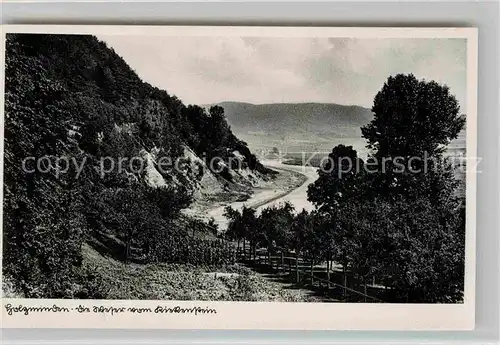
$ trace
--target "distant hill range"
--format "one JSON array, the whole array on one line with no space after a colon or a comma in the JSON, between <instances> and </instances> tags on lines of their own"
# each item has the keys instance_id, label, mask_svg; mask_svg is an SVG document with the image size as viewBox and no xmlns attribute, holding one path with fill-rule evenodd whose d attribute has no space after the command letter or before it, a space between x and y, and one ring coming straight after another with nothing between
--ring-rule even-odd
<instances>
[{"instance_id":1,"label":"distant hill range","mask_svg":"<svg viewBox=\"0 0 500 345\"><path fill-rule=\"evenodd\" d=\"M290 151L303 151L330 150L337 143L344 143L362 148L360 127L370 122L372 115L370 109L357 106L349 106L330 103L287 103L255 104L239 102L222 102L217 104L225 109L227 121L231 126L234 133L249 144L249 147L255 150L276 147Z\"/></svg>"},{"instance_id":2,"label":"distant hill range","mask_svg":"<svg viewBox=\"0 0 500 345\"><path fill-rule=\"evenodd\" d=\"M372 120L372 114L370 110L359 106L347 106L330 103L287 103L255 104L235 102L223 102L218 104L224 108L228 122L234 130L240 132L244 131L251 132L268 132L280 135L295 135L299 133L313 132L319 134L330 134L334 133L338 136L347 137L357 133L356 129Z\"/></svg>"},{"instance_id":3,"label":"distant hill range","mask_svg":"<svg viewBox=\"0 0 500 345\"><path fill-rule=\"evenodd\" d=\"M370 109L354 105L342 105L331 103L287 103L255 104L240 102L222 102L216 104L224 108L227 121L236 135L248 143L250 149L257 151L277 148L286 152L330 152L333 147L339 144L350 145L354 147L363 158L367 156L366 142L361 136L360 128L372 120L373 114ZM465 129L449 146L450 151L459 151L465 149ZM208 108L211 105L203 105Z\"/></svg>"}]
</instances>

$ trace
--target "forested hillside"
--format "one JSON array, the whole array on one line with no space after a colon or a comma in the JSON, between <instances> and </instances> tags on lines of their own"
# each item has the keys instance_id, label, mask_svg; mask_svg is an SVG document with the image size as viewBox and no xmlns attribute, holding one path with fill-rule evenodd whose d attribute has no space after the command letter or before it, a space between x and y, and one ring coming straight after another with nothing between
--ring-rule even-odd
<instances>
[{"instance_id":1,"label":"forested hillside","mask_svg":"<svg viewBox=\"0 0 500 345\"><path fill-rule=\"evenodd\" d=\"M327 152L334 146L340 143L355 145L359 142L360 148L364 146L361 137L360 127L370 122L373 116L371 110L358 106L348 106L331 103L289 103L255 104L236 102L224 102L216 104L224 108L228 122L239 137L247 142L252 149L271 149L275 147L285 148L289 152L309 152L318 151Z\"/></svg>"},{"instance_id":2,"label":"forested hillside","mask_svg":"<svg viewBox=\"0 0 500 345\"><path fill-rule=\"evenodd\" d=\"M337 136L348 136L353 132L360 129L359 127L366 124L372 119L373 115L370 110L359 106L348 106L331 103L289 103L255 104L236 102L223 102L218 104L224 108L229 122L235 129L245 129L251 131L271 131L281 134L292 133L295 135L299 132L311 132L318 134L322 132L326 134L337 132Z\"/></svg>"},{"instance_id":3,"label":"forested hillside","mask_svg":"<svg viewBox=\"0 0 500 345\"><path fill-rule=\"evenodd\" d=\"M8 34L6 44L5 96L5 152L4 159L3 258L4 276L14 279L16 288L28 297L100 297L98 278L91 269L82 266L81 244L87 242L98 248L107 250L124 260L189 262L189 254L195 260L201 257L196 250L203 252L205 242L190 237L190 253L185 252L188 221L180 218L180 211L191 203L193 199L216 188L240 189L252 184L238 169L250 170L255 178L269 179L270 171L261 165L244 143L235 137L227 123L222 107L212 107L207 111L196 105L187 106L174 96L142 81L120 56L93 36L66 35ZM160 161L182 162L178 165L158 166ZM217 164L203 164L217 156ZM239 159L242 165L234 166L234 159Z\"/></svg>"}]
</instances>

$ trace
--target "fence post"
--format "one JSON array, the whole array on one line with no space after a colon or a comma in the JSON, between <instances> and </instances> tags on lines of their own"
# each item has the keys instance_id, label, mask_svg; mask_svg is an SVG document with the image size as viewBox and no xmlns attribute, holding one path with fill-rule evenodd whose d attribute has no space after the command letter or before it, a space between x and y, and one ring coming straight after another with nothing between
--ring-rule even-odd
<instances>
[{"instance_id":1,"label":"fence post","mask_svg":"<svg viewBox=\"0 0 500 345\"><path fill-rule=\"evenodd\" d=\"M243 238L243 260L246 260L246 240L247 239Z\"/></svg>"},{"instance_id":2,"label":"fence post","mask_svg":"<svg viewBox=\"0 0 500 345\"><path fill-rule=\"evenodd\" d=\"M299 255L297 251L296 256L296 281L298 284L300 280L299 273L299 269L298 267Z\"/></svg>"},{"instance_id":3,"label":"fence post","mask_svg":"<svg viewBox=\"0 0 500 345\"><path fill-rule=\"evenodd\" d=\"M327 279L328 281L327 288L329 291L331 286L330 281L331 276L330 278L331 260L330 253L328 250L328 254L327 259L328 259L327 264Z\"/></svg>"},{"instance_id":4,"label":"fence post","mask_svg":"<svg viewBox=\"0 0 500 345\"><path fill-rule=\"evenodd\" d=\"M344 287L344 291L343 295L344 299L346 298L347 294L347 289L346 291L347 283L347 277L346 266L344 262L343 267L343 271L344 285L343 283Z\"/></svg>"},{"instance_id":5,"label":"fence post","mask_svg":"<svg viewBox=\"0 0 500 345\"><path fill-rule=\"evenodd\" d=\"M311 285L314 285L313 268L313 262L315 261L311 260L310 265L310 269L311 281Z\"/></svg>"}]
</instances>

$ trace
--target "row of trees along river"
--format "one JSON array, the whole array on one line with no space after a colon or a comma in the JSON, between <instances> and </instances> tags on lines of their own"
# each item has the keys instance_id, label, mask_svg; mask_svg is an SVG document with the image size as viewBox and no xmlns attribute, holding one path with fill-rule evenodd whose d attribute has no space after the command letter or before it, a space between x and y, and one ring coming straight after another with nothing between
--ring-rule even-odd
<instances>
[{"instance_id":1,"label":"row of trees along river","mask_svg":"<svg viewBox=\"0 0 500 345\"><path fill-rule=\"evenodd\" d=\"M308 187L307 198L316 206L311 212L294 210L289 203L266 208L259 213L249 207L238 211L228 207L225 213L230 222L227 231L221 236L235 241L244 254L244 258L255 264L264 252L268 266L273 267L272 257L281 258L276 261L277 267L288 268L291 278L299 282L299 273L304 265L309 266L311 283L316 265L323 264L325 285L338 284L346 287L340 290L344 299L350 289L358 290L365 301L368 286L374 287L374 281L383 288L376 294L391 302L462 302L464 283L465 206L464 199L456 194L458 182L455 178L453 166L443 155L446 146L464 127L465 119L459 112L458 103L447 87L432 81L417 80L413 75L399 75L389 78L375 98L372 110L374 114L373 120L361 129L371 153L365 163L352 147L340 145L334 147L322 169L318 169L318 179ZM391 161L399 156L408 168L402 171ZM342 164L365 167L370 169L350 169ZM425 157L430 158L425 162L411 157ZM294 263L295 275L291 272Z\"/></svg>"}]
</instances>

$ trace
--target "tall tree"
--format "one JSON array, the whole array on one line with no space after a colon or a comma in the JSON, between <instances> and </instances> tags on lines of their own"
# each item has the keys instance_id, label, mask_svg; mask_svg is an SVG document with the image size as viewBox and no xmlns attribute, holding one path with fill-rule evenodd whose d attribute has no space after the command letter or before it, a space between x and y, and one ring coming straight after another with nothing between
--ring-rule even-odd
<instances>
[{"instance_id":1,"label":"tall tree","mask_svg":"<svg viewBox=\"0 0 500 345\"><path fill-rule=\"evenodd\" d=\"M329 212L336 209L343 204L352 200L359 198L366 193L364 182L364 175L363 160L358 157L356 151L350 146L338 145L332 149L332 151L317 171L319 176L317 180L309 186L307 191L308 199L321 211Z\"/></svg>"},{"instance_id":2,"label":"tall tree","mask_svg":"<svg viewBox=\"0 0 500 345\"><path fill-rule=\"evenodd\" d=\"M453 169L443 154L446 147L464 127L465 119L459 112L459 105L447 86L432 81L418 80L412 75L399 75L389 78L375 98L373 107L374 119L361 130L372 152L367 163L377 168L375 173L371 175L371 183L377 191L377 205L371 205L372 201L366 200L350 213L359 234L371 233L373 247L381 245L380 249L371 254L378 258L370 264L384 270L389 283L404 293L408 301L455 301L459 298L463 284L463 267L465 222L461 216L463 205L455 193L457 185ZM357 266L363 266L361 261L367 258L354 258ZM385 233L375 232L376 228L384 229ZM369 219L370 223L363 224L364 219ZM446 261L447 269L440 265Z\"/></svg>"},{"instance_id":3,"label":"tall tree","mask_svg":"<svg viewBox=\"0 0 500 345\"><path fill-rule=\"evenodd\" d=\"M375 118L361 129L363 137L368 140L368 147L375 151L375 155L379 157L401 157L421 156L426 152L430 155L443 152L443 147L456 137L465 124L465 118L459 114L459 106L457 100L450 92L449 88L434 81L419 80L413 75L398 74L390 77L375 97L372 109Z\"/></svg>"},{"instance_id":4,"label":"tall tree","mask_svg":"<svg viewBox=\"0 0 500 345\"><path fill-rule=\"evenodd\" d=\"M389 198L398 195L412 196L416 198L437 191L436 185L451 185L444 190L454 189L453 178L449 174L436 174L435 172L447 166L442 155L447 145L454 139L463 128L465 123L465 117L459 114L459 104L446 85L441 85L434 81L419 80L413 75L398 74L390 77L375 97L372 109L374 116L373 120L367 125L361 128L362 134L368 143L367 147L373 151L368 161L376 172L373 176L373 185L378 188L378 192ZM434 179L429 179L429 173L435 174Z\"/></svg>"}]
</instances>

